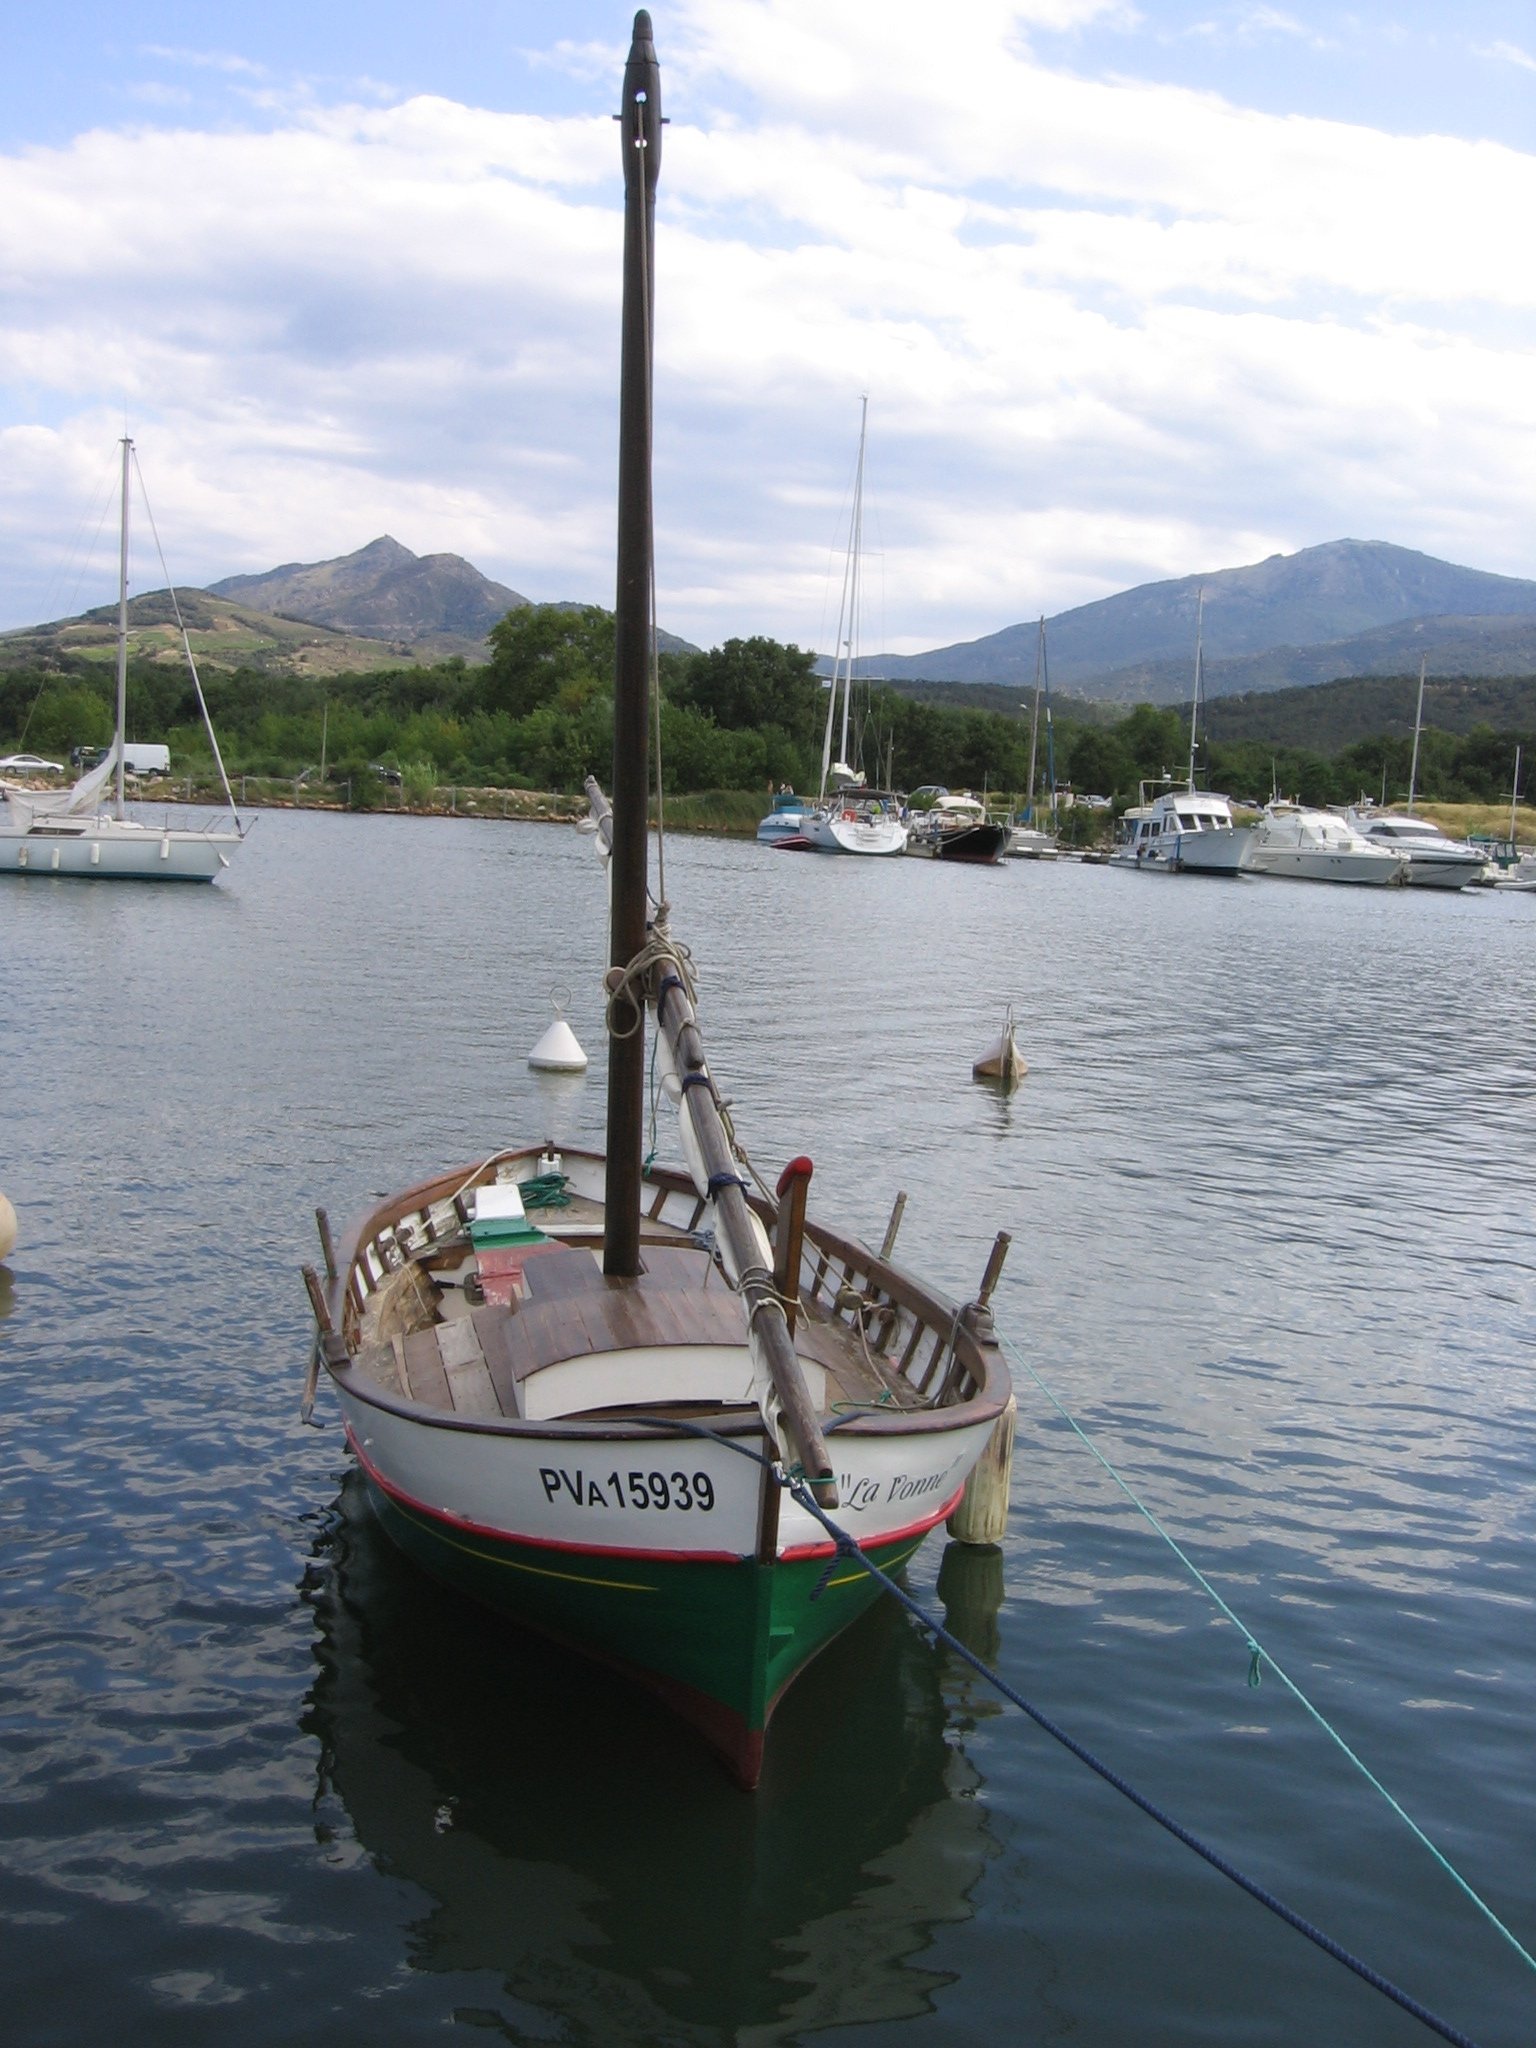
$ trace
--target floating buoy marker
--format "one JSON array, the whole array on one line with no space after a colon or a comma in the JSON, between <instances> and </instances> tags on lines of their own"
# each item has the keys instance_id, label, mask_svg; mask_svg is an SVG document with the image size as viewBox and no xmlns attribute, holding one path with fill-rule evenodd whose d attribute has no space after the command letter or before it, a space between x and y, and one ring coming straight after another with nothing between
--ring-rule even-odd
<instances>
[{"instance_id":1,"label":"floating buoy marker","mask_svg":"<svg viewBox=\"0 0 1536 2048\"><path fill-rule=\"evenodd\" d=\"M0 1192L0 1260L4 1260L14 1248L17 1240L17 1219L13 1205L4 1194Z\"/></svg>"},{"instance_id":2,"label":"floating buoy marker","mask_svg":"<svg viewBox=\"0 0 1536 2048\"><path fill-rule=\"evenodd\" d=\"M1015 1034L1014 1008L1010 1004L1006 1011L1002 1033L981 1057L973 1063L973 1078L998 1082L1005 1091L1017 1085L1028 1070L1020 1051Z\"/></svg>"},{"instance_id":3,"label":"floating buoy marker","mask_svg":"<svg viewBox=\"0 0 1536 2048\"><path fill-rule=\"evenodd\" d=\"M555 1013L555 1020L547 1029L528 1056L528 1067L538 1071L557 1073L582 1073L587 1069L588 1059L565 1018L565 1009L570 1001L570 988L557 987L551 991L551 1003Z\"/></svg>"}]
</instances>

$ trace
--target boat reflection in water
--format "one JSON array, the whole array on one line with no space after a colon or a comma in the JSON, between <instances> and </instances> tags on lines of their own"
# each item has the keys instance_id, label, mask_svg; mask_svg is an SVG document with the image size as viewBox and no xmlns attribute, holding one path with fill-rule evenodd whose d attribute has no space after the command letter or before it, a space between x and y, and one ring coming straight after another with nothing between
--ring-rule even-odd
<instances>
[{"instance_id":1,"label":"boat reflection in water","mask_svg":"<svg viewBox=\"0 0 1536 2048\"><path fill-rule=\"evenodd\" d=\"M972 1892L995 1848L975 1771L948 1723L976 1721L975 1674L928 1643L890 1601L881 1602L820 1656L785 1703L758 1794L745 1798L662 1706L535 1636L521 1634L435 1586L392 1549L351 1472L311 1576L320 1668L304 1724L321 1742L319 1804L340 1800L360 1845L381 1871L419 1886L431 1905L404 1930L411 1962L421 1971L494 1971L511 1999L556 2016L563 2043L682 2037L677 2029L758 2030L764 2043L833 2024L895 2020L925 2013L948 1977L917 1962L938 1926L970 1917ZM951 1544L942 1561L941 1590L952 1626L982 1654L995 1648L1002 1554Z\"/></svg>"}]
</instances>

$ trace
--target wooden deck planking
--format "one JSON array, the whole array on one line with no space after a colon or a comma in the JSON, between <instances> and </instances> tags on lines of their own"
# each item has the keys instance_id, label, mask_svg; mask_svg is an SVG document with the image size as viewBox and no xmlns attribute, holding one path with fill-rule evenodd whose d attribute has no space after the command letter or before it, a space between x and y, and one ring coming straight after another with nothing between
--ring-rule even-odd
<instances>
[{"instance_id":1,"label":"wooden deck planking","mask_svg":"<svg viewBox=\"0 0 1536 2048\"><path fill-rule=\"evenodd\" d=\"M518 1374L509 1335L516 1319L499 1306L489 1305L473 1310L472 1320L481 1345L486 1366L503 1416L513 1420L523 1413L517 1390Z\"/></svg>"},{"instance_id":2,"label":"wooden deck planking","mask_svg":"<svg viewBox=\"0 0 1536 2048\"><path fill-rule=\"evenodd\" d=\"M441 1325L438 1331L440 1352L455 1411L465 1415L498 1416L502 1413L500 1401L489 1373L479 1337L471 1316Z\"/></svg>"},{"instance_id":3,"label":"wooden deck planking","mask_svg":"<svg viewBox=\"0 0 1536 2048\"><path fill-rule=\"evenodd\" d=\"M449 1409L453 1406L451 1390L443 1367L436 1326L410 1334L404 1341L404 1364L411 1398L426 1406Z\"/></svg>"}]
</instances>

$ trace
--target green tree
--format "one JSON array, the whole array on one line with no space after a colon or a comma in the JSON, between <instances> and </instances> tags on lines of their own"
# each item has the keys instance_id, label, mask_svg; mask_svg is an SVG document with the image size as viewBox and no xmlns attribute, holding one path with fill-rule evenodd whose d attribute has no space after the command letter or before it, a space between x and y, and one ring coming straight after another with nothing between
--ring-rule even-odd
<instances>
[{"instance_id":1,"label":"green tree","mask_svg":"<svg viewBox=\"0 0 1536 2048\"><path fill-rule=\"evenodd\" d=\"M825 705L824 689L814 670L814 654L759 636L745 640L732 638L719 647L690 658L669 681L668 693L674 703L707 714L721 727L734 731L762 730L773 726L804 744L819 735Z\"/></svg>"},{"instance_id":2,"label":"green tree","mask_svg":"<svg viewBox=\"0 0 1536 2048\"><path fill-rule=\"evenodd\" d=\"M612 615L597 607L528 606L509 612L491 631L492 656L474 691L480 709L506 712L518 720L549 705L575 684L582 696L596 691L611 694L614 669L614 623Z\"/></svg>"}]
</instances>

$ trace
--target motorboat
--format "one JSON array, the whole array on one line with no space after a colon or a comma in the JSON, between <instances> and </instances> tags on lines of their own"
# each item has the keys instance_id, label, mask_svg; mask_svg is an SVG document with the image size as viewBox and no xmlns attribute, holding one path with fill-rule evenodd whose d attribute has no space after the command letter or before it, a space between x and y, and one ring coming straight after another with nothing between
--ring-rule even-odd
<instances>
[{"instance_id":1,"label":"motorboat","mask_svg":"<svg viewBox=\"0 0 1536 2048\"><path fill-rule=\"evenodd\" d=\"M989 817L982 801L966 791L937 797L930 809L915 818L908 833L906 852L924 857L977 864L995 864L1002 858L1008 844L1010 827Z\"/></svg>"},{"instance_id":2,"label":"motorboat","mask_svg":"<svg viewBox=\"0 0 1536 2048\"><path fill-rule=\"evenodd\" d=\"M1054 860L1059 856L1060 848L1055 834L1032 824L1022 813L1010 823L1004 852L1011 858L1042 860Z\"/></svg>"},{"instance_id":3,"label":"motorboat","mask_svg":"<svg viewBox=\"0 0 1536 2048\"><path fill-rule=\"evenodd\" d=\"M783 846L792 842L802 842L802 827L805 814L812 807L808 799L800 797L787 787L775 793L769 813L760 822L755 833L759 843L774 846Z\"/></svg>"},{"instance_id":4,"label":"motorboat","mask_svg":"<svg viewBox=\"0 0 1536 2048\"><path fill-rule=\"evenodd\" d=\"M1351 807L1344 817L1370 843L1406 857L1407 867L1404 879L1408 886L1458 889L1484 882L1489 864L1486 854L1464 841L1454 841L1432 821L1404 812L1381 811L1373 805Z\"/></svg>"},{"instance_id":5,"label":"motorboat","mask_svg":"<svg viewBox=\"0 0 1536 2048\"><path fill-rule=\"evenodd\" d=\"M1265 808L1248 845L1245 864L1252 872L1285 878L1356 885L1400 885L1407 879L1408 855L1369 841L1340 814L1275 798Z\"/></svg>"},{"instance_id":6,"label":"motorboat","mask_svg":"<svg viewBox=\"0 0 1536 2048\"><path fill-rule=\"evenodd\" d=\"M1169 785L1154 796L1159 783L1141 783L1138 804L1125 812L1119 822L1110 862L1152 873L1198 873L1233 876L1244 870L1252 840L1251 828L1236 825L1228 798L1197 788L1197 766L1200 712L1203 704L1203 592L1198 592L1188 765L1184 786L1176 789L1168 776L1160 779Z\"/></svg>"},{"instance_id":7,"label":"motorboat","mask_svg":"<svg viewBox=\"0 0 1536 2048\"><path fill-rule=\"evenodd\" d=\"M1191 788L1166 791L1149 800L1145 783L1139 803L1121 815L1110 863L1153 873L1195 873L1234 876L1246 871L1254 838L1253 828L1236 824L1228 797Z\"/></svg>"}]
</instances>

